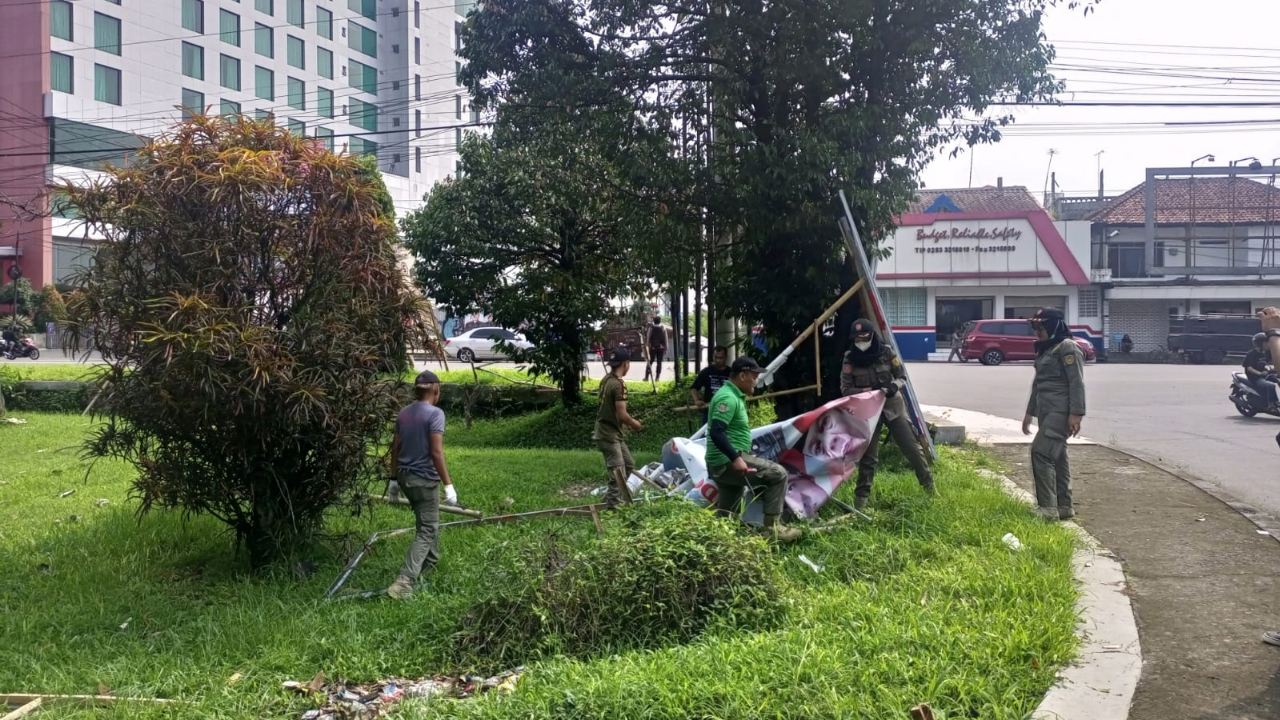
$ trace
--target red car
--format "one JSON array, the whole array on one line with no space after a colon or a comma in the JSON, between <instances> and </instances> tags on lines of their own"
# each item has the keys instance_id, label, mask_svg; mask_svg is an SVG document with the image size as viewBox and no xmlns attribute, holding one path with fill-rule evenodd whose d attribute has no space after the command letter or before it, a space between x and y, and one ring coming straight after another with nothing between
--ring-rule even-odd
<instances>
[{"instance_id":1,"label":"red car","mask_svg":"<svg viewBox=\"0 0 1280 720\"><path fill-rule=\"evenodd\" d=\"M1034 360L1036 338L1028 320L979 320L970 324L965 333L961 347L961 357L966 360L977 359L985 365L998 365L1005 361ZM1096 354L1093 346L1089 341L1075 336L1075 341L1080 347L1087 362L1095 360Z\"/></svg>"}]
</instances>

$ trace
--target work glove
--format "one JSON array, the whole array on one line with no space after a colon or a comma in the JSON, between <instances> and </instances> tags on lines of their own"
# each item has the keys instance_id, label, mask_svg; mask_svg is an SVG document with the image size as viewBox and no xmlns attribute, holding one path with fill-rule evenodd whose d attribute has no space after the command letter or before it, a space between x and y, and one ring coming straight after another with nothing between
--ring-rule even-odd
<instances>
[{"instance_id":1,"label":"work glove","mask_svg":"<svg viewBox=\"0 0 1280 720\"><path fill-rule=\"evenodd\" d=\"M892 398L897 394L899 390L898 386L894 383L891 382L884 385L882 389L885 394L886 398Z\"/></svg>"},{"instance_id":2,"label":"work glove","mask_svg":"<svg viewBox=\"0 0 1280 720\"><path fill-rule=\"evenodd\" d=\"M456 506L458 502L458 495L455 487L453 484L445 485L445 496L446 504Z\"/></svg>"}]
</instances>

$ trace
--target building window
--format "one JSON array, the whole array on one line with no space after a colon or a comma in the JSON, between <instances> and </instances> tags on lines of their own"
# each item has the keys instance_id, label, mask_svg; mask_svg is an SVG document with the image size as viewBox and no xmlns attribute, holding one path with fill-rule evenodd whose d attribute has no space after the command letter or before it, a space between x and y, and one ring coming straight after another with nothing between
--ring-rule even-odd
<instances>
[{"instance_id":1,"label":"building window","mask_svg":"<svg viewBox=\"0 0 1280 720\"><path fill-rule=\"evenodd\" d=\"M95 48L105 52L121 56L121 21L111 16L95 12L94 16Z\"/></svg>"},{"instance_id":2,"label":"building window","mask_svg":"<svg viewBox=\"0 0 1280 720\"><path fill-rule=\"evenodd\" d=\"M300 28L305 26L305 17L303 4L303 0L287 0L286 13L286 18L288 23Z\"/></svg>"},{"instance_id":3,"label":"building window","mask_svg":"<svg viewBox=\"0 0 1280 720\"><path fill-rule=\"evenodd\" d=\"M415 129L417 137L421 137L422 125L422 114L421 110L415 110Z\"/></svg>"},{"instance_id":4,"label":"building window","mask_svg":"<svg viewBox=\"0 0 1280 720\"><path fill-rule=\"evenodd\" d=\"M300 38L291 35L287 37L287 62L290 66L305 70L305 42Z\"/></svg>"},{"instance_id":5,"label":"building window","mask_svg":"<svg viewBox=\"0 0 1280 720\"><path fill-rule=\"evenodd\" d=\"M1200 301L1200 315L1216 315L1237 316L1246 317L1252 315L1252 306L1251 301L1246 300L1242 301Z\"/></svg>"},{"instance_id":6,"label":"building window","mask_svg":"<svg viewBox=\"0 0 1280 720\"><path fill-rule=\"evenodd\" d=\"M399 115L392 118L392 127L396 128L400 127L401 124Z\"/></svg>"},{"instance_id":7,"label":"building window","mask_svg":"<svg viewBox=\"0 0 1280 720\"><path fill-rule=\"evenodd\" d=\"M72 57L61 53L52 52L50 56L51 72L51 90L69 93L74 93L74 62Z\"/></svg>"},{"instance_id":8,"label":"building window","mask_svg":"<svg viewBox=\"0 0 1280 720\"><path fill-rule=\"evenodd\" d=\"M202 47L191 43L182 42L182 75L200 80L204 80L204 53Z\"/></svg>"},{"instance_id":9,"label":"building window","mask_svg":"<svg viewBox=\"0 0 1280 720\"><path fill-rule=\"evenodd\" d=\"M188 119L198 114L203 113L205 104L205 97L203 93L187 89L182 89L182 107L184 119Z\"/></svg>"},{"instance_id":10,"label":"building window","mask_svg":"<svg viewBox=\"0 0 1280 720\"><path fill-rule=\"evenodd\" d=\"M240 26L240 16L225 10L220 10L220 25L221 41L239 47L241 43Z\"/></svg>"},{"instance_id":11,"label":"building window","mask_svg":"<svg viewBox=\"0 0 1280 720\"><path fill-rule=\"evenodd\" d=\"M377 143L361 138L351 138L349 146L351 155L368 155L376 158L378 147Z\"/></svg>"},{"instance_id":12,"label":"building window","mask_svg":"<svg viewBox=\"0 0 1280 720\"><path fill-rule=\"evenodd\" d=\"M259 109L255 111L255 120L273 120L274 116L272 112L266 109Z\"/></svg>"},{"instance_id":13,"label":"building window","mask_svg":"<svg viewBox=\"0 0 1280 720\"><path fill-rule=\"evenodd\" d=\"M378 90L377 70L356 60L348 60L349 72L349 85L366 93L376 95Z\"/></svg>"},{"instance_id":14,"label":"building window","mask_svg":"<svg viewBox=\"0 0 1280 720\"><path fill-rule=\"evenodd\" d=\"M414 60L415 64L421 64L421 39L416 37L414 39Z\"/></svg>"},{"instance_id":15,"label":"building window","mask_svg":"<svg viewBox=\"0 0 1280 720\"><path fill-rule=\"evenodd\" d=\"M392 50L393 54L399 54L400 52L400 45L398 44L392 44Z\"/></svg>"},{"instance_id":16,"label":"building window","mask_svg":"<svg viewBox=\"0 0 1280 720\"><path fill-rule=\"evenodd\" d=\"M270 15L274 15L274 0L255 0L255 8L260 12Z\"/></svg>"},{"instance_id":17,"label":"building window","mask_svg":"<svg viewBox=\"0 0 1280 720\"><path fill-rule=\"evenodd\" d=\"M376 0L349 0L349 9L359 13L366 18L373 20L377 20Z\"/></svg>"},{"instance_id":18,"label":"building window","mask_svg":"<svg viewBox=\"0 0 1280 720\"><path fill-rule=\"evenodd\" d=\"M324 48L317 48L317 71L320 76L329 79L333 79L334 75L334 61L332 52Z\"/></svg>"},{"instance_id":19,"label":"building window","mask_svg":"<svg viewBox=\"0 0 1280 720\"><path fill-rule=\"evenodd\" d=\"M287 128L289 132L299 137L305 137L306 124L302 121L291 118L287 120Z\"/></svg>"},{"instance_id":20,"label":"building window","mask_svg":"<svg viewBox=\"0 0 1280 720\"><path fill-rule=\"evenodd\" d=\"M421 75L415 75L415 98L418 102L422 100L422 90Z\"/></svg>"},{"instance_id":21,"label":"building window","mask_svg":"<svg viewBox=\"0 0 1280 720\"><path fill-rule=\"evenodd\" d=\"M317 112L321 117L330 118L334 117L333 91L325 88L317 88Z\"/></svg>"},{"instance_id":22,"label":"building window","mask_svg":"<svg viewBox=\"0 0 1280 720\"><path fill-rule=\"evenodd\" d=\"M472 124L480 124L480 112L477 107L473 106L470 111L470 120Z\"/></svg>"},{"instance_id":23,"label":"building window","mask_svg":"<svg viewBox=\"0 0 1280 720\"><path fill-rule=\"evenodd\" d=\"M462 48L462 41L461 34L462 36L463 23L454 21L454 46L455 52L460 52Z\"/></svg>"},{"instance_id":24,"label":"building window","mask_svg":"<svg viewBox=\"0 0 1280 720\"><path fill-rule=\"evenodd\" d=\"M398 92L400 89L400 80L393 80L391 84L391 88L393 92Z\"/></svg>"},{"instance_id":25,"label":"building window","mask_svg":"<svg viewBox=\"0 0 1280 720\"><path fill-rule=\"evenodd\" d=\"M334 136L333 130L328 128L316 128L313 135L320 140L326 149L332 152L334 147L333 134Z\"/></svg>"},{"instance_id":26,"label":"building window","mask_svg":"<svg viewBox=\"0 0 1280 720\"><path fill-rule=\"evenodd\" d=\"M377 58L377 33L372 29L363 26L353 21L348 21L348 39L350 48L371 57Z\"/></svg>"},{"instance_id":27,"label":"building window","mask_svg":"<svg viewBox=\"0 0 1280 720\"><path fill-rule=\"evenodd\" d=\"M378 131L378 110L377 106L353 98L350 102L349 122L357 127L369 131Z\"/></svg>"},{"instance_id":28,"label":"building window","mask_svg":"<svg viewBox=\"0 0 1280 720\"><path fill-rule=\"evenodd\" d=\"M462 65L460 62L455 62L455 84L458 85L462 84L460 77Z\"/></svg>"},{"instance_id":29,"label":"building window","mask_svg":"<svg viewBox=\"0 0 1280 720\"><path fill-rule=\"evenodd\" d=\"M73 9L71 3L64 0L54 0L51 4L51 24L50 28L51 36L69 41L73 41Z\"/></svg>"},{"instance_id":30,"label":"building window","mask_svg":"<svg viewBox=\"0 0 1280 720\"><path fill-rule=\"evenodd\" d=\"M463 101L461 95L455 95L455 119L461 120L463 116Z\"/></svg>"},{"instance_id":31,"label":"building window","mask_svg":"<svg viewBox=\"0 0 1280 720\"><path fill-rule=\"evenodd\" d=\"M415 0L414 5L414 23L415 29L420 29L420 2L417 0Z\"/></svg>"},{"instance_id":32,"label":"building window","mask_svg":"<svg viewBox=\"0 0 1280 720\"><path fill-rule=\"evenodd\" d=\"M327 9L316 7L316 19L317 33L322 37L326 39L332 40L333 36L333 13Z\"/></svg>"},{"instance_id":33,"label":"building window","mask_svg":"<svg viewBox=\"0 0 1280 720\"><path fill-rule=\"evenodd\" d=\"M415 172L420 173L422 172L422 147L415 147Z\"/></svg>"},{"instance_id":34,"label":"building window","mask_svg":"<svg viewBox=\"0 0 1280 720\"><path fill-rule=\"evenodd\" d=\"M299 78L288 77L287 82L288 104L295 109L306 110L305 94L306 96L305 82Z\"/></svg>"},{"instance_id":35,"label":"building window","mask_svg":"<svg viewBox=\"0 0 1280 720\"><path fill-rule=\"evenodd\" d=\"M95 100L119 106L122 104L121 89L121 74L120 70L95 63Z\"/></svg>"},{"instance_id":36,"label":"building window","mask_svg":"<svg viewBox=\"0 0 1280 720\"><path fill-rule=\"evenodd\" d=\"M255 96L260 99L271 100L275 100L274 89L274 74L272 70L259 66L255 66Z\"/></svg>"},{"instance_id":37,"label":"building window","mask_svg":"<svg viewBox=\"0 0 1280 720\"><path fill-rule=\"evenodd\" d=\"M220 55L220 83L222 87L232 89L237 91L242 89L241 76L241 61L237 58L226 55Z\"/></svg>"},{"instance_id":38,"label":"building window","mask_svg":"<svg viewBox=\"0 0 1280 720\"><path fill-rule=\"evenodd\" d=\"M392 8L392 17L394 18L398 18L400 14L400 10L398 6Z\"/></svg>"},{"instance_id":39,"label":"building window","mask_svg":"<svg viewBox=\"0 0 1280 720\"><path fill-rule=\"evenodd\" d=\"M241 107L240 103L226 99L222 99L220 105L220 114L224 117L230 117L239 116L241 113Z\"/></svg>"},{"instance_id":40,"label":"building window","mask_svg":"<svg viewBox=\"0 0 1280 720\"><path fill-rule=\"evenodd\" d=\"M1078 295L1078 315L1082 318L1093 318L1102 316L1099 310L1100 302L1099 290L1094 289L1080 289Z\"/></svg>"},{"instance_id":41,"label":"building window","mask_svg":"<svg viewBox=\"0 0 1280 720\"><path fill-rule=\"evenodd\" d=\"M204 34L204 4L203 0L182 0L182 25L184 29L197 33Z\"/></svg>"},{"instance_id":42,"label":"building window","mask_svg":"<svg viewBox=\"0 0 1280 720\"><path fill-rule=\"evenodd\" d=\"M255 52L269 58L274 58L274 44L273 29L269 26L259 23L255 23Z\"/></svg>"},{"instance_id":43,"label":"building window","mask_svg":"<svg viewBox=\"0 0 1280 720\"><path fill-rule=\"evenodd\" d=\"M917 327L927 325L928 290L924 288L889 288L882 291L882 299L886 318L891 327L913 326Z\"/></svg>"}]
</instances>

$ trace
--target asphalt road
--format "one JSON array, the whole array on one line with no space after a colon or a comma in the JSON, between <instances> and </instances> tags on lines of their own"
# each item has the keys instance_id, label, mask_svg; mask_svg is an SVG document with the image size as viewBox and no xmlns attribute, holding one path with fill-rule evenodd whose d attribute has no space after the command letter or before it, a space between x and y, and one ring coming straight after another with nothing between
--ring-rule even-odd
<instances>
[{"instance_id":1,"label":"asphalt road","mask_svg":"<svg viewBox=\"0 0 1280 720\"><path fill-rule=\"evenodd\" d=\"M1226 397L1233 366L1132 365L1091 364L1086 368L1087 412L1081 435L1141 457L1177 474L1201 479L1219 497L1244 503L1273 516L1280 516L1280 453L1274 436L1280 431L1280 418L1261 416L1249 419L1240 416ZM1033 372L1030 363L1015 363L994 367L973 363L912 363L908 369L923 403L961 408L1021 420Z\"/></svg>"}]
</instances>

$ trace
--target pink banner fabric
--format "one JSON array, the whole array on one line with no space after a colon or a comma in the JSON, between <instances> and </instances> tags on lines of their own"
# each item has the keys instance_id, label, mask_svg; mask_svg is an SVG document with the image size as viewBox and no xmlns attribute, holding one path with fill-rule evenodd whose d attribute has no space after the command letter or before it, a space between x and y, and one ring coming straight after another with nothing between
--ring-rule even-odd
<instances>
[{"instance_id":1,"label":"pink banner fabric","mask_svg":"<svg viewBox=\"0 0 1280 720\"><path fill-rule=\"evenodd\" d=\"M840 398L800 416L752 430L752 454L781 464L788 470L789 478L786 505L797 518L812 518L856 468L870 442L884 405L884 394L878 390ZM663 463L666 469L684 468L689 474L689 479L680 489L687 499L703 506L714 504L719 489L709 477L705 462L706 438L695 440L674 438L664 446ZM743 519L753 523L762 517L760 502L751 502Z\"/></svg>"}]
</instances>

